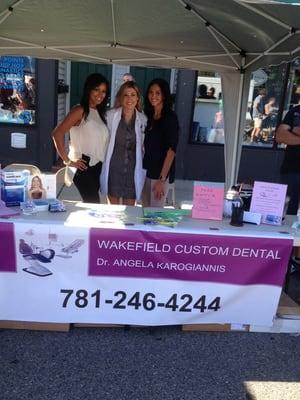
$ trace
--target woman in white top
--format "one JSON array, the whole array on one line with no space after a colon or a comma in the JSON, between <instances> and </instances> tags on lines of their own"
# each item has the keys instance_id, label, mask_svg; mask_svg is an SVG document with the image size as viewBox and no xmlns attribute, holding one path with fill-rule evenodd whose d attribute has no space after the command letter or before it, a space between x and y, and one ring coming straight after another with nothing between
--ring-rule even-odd
<instances>
[{"instance_id":1,"label":"woman in white top","mask_svg":"<svg viewBox=\"0 0 300 400\"><path fill-rule=\"evenodd\" d=\"M52 133L55 146L65 165L77 168L77 170L73 180L81 195L83 202L96 203L100 203L99 190L100 186L99 181L103 162L105 157L109 136L106 124L105 114L109 88L107 79L99 73L95 73L88 76L85 82L83 93L80 104L72 108L72 109L61 123L56 127ZM71 141L69 154L65 151L64 137L69 131Z\"/></svg>"},{"instance_id":2,"label":"woman in white top","mask_svg":"<svg viewBox=\"0 0 300 400\"><path fill-rule=\"evenodd\" d=\"M145 177L145 171L142 166L144 131L146 123L146 117L141 111L141 98L139 90L135 82L131 81L126 81L120 88L116 97L115 108L111 110L107 113L107 121L110 134L110 139L106 157L101 175L101 188L102 192L108 195L109 204L117 204L134 205L137 198L140 199Z\"/></svg>"}]
</instances>

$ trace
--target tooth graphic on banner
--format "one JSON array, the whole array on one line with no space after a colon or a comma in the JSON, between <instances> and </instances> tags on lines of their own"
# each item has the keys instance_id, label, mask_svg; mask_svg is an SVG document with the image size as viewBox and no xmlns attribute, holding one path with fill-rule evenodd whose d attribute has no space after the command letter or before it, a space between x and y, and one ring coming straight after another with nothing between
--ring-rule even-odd
<instances>
[{"instance_id":1,"label":"tooth graphic on banner","mask_svg":"<svg viewBox=\"0 0 300 400\"><path fill-rule=\"evenodd\" d=\"M62 252L65 254L57 254L58 257L67 258L71 258L72 256L71 254L78 252L79 247L83 246L84 240L80 239L76 239L70 244L62 249Z\"/></svg>"}]
</instances>

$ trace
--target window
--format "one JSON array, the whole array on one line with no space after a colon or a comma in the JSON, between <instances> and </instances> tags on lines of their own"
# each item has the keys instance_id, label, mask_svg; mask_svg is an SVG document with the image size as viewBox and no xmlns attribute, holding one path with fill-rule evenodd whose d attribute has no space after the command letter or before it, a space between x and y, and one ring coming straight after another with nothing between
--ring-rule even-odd
<instances>
[{"instance_id":1,"label":"window","mask_svg":"<svg viewBox=\"0 0 300 400\"><path fill-rule=\"evenodd\" d=\"M275 131L279 121L281 101L284 93L284 85L287 67L287 63L282 65L276 66L268 68L260 69L254 72L251 80L248 101L248 107L246 117L246 122L244 130L243 144L246 145L265 147L273 147L274 143Z\"/></svg>"},{"instance_id":2,"label":"window","mask_svg":"<svg viewBox=\"0 0 300 400\"><path fill-rule=\"evenodd\" d=\"M190 143L196 144L211 143L224 144L224 127L222 102L221 79L216 73L200 73L197 80L197 89L192 126L190 137Z\"/></svg>"},{"instance_id":3,"label":"window","mask_svg":"<svg viewBox=\"0 0 300 400\"><path fill-rule=\"evenodd\" d=\"M36 100L35 69L35 59L28 57L20 57L2 56L0 59L0 122L5 123L12 123L30 125L35 124Z\"/></svg>"}]
</instances>

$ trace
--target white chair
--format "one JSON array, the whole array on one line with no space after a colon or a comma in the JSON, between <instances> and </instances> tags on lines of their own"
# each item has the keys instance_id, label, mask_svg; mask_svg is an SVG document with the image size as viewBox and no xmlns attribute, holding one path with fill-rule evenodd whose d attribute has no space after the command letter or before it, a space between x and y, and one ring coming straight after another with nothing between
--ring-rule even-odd
<instances>
[{"instance_id":1,"label":"white chair","mask_svg":"<svg viewBox=\"0 0 300 400\"><path fill-rule=\"evenodd\" d=\"M7 172L12 171L29 171L30 173L30 175L40 175L41 173L40 169L34 165L30 164L13 163L4 167L3 170Z\"/></svg>"},{"instance_id":2,"label":"white chair","mask_svg":"<svg viewBox=\"0 0 300 400\"><path fill-rule=\"evenodd\" d=\"M169 185L168 193L166 199L166 204L164 205L171 206L175 207L175 182L174 182L170 184Z\"/></svg>"},{"instance_id":3,"label":"white chair","mask_svg":"<svg viewBox=\"0 0 300 400\"><path fill-rule=\"evenodd\" d=\"M81 197L77 189L73 184L73 180L76 170L75 168L69 167L61 167L56 173L56 194L57 192L56 198L59 199L63 192L64 197L64 200L81 200Z\"/></svg>"}]
</instances>

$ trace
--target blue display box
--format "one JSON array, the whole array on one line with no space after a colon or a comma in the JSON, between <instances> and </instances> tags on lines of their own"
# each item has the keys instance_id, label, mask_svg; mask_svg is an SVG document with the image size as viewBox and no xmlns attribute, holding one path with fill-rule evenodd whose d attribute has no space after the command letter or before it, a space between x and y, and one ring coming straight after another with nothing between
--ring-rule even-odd
<instances>
[{"instance_id":1,"label":"blue display box","mask_svg":"<svg viewBox=\"0 0 300 400\"><path fill-rule=\"evenodd\" d=\"M28 178L27 174L22 171L12 171L8 172L1 170L1 199L5 204L7 206L19 206L21 202L25 202L27 195L27 182Z\"/></svg>"}]
</instances>

